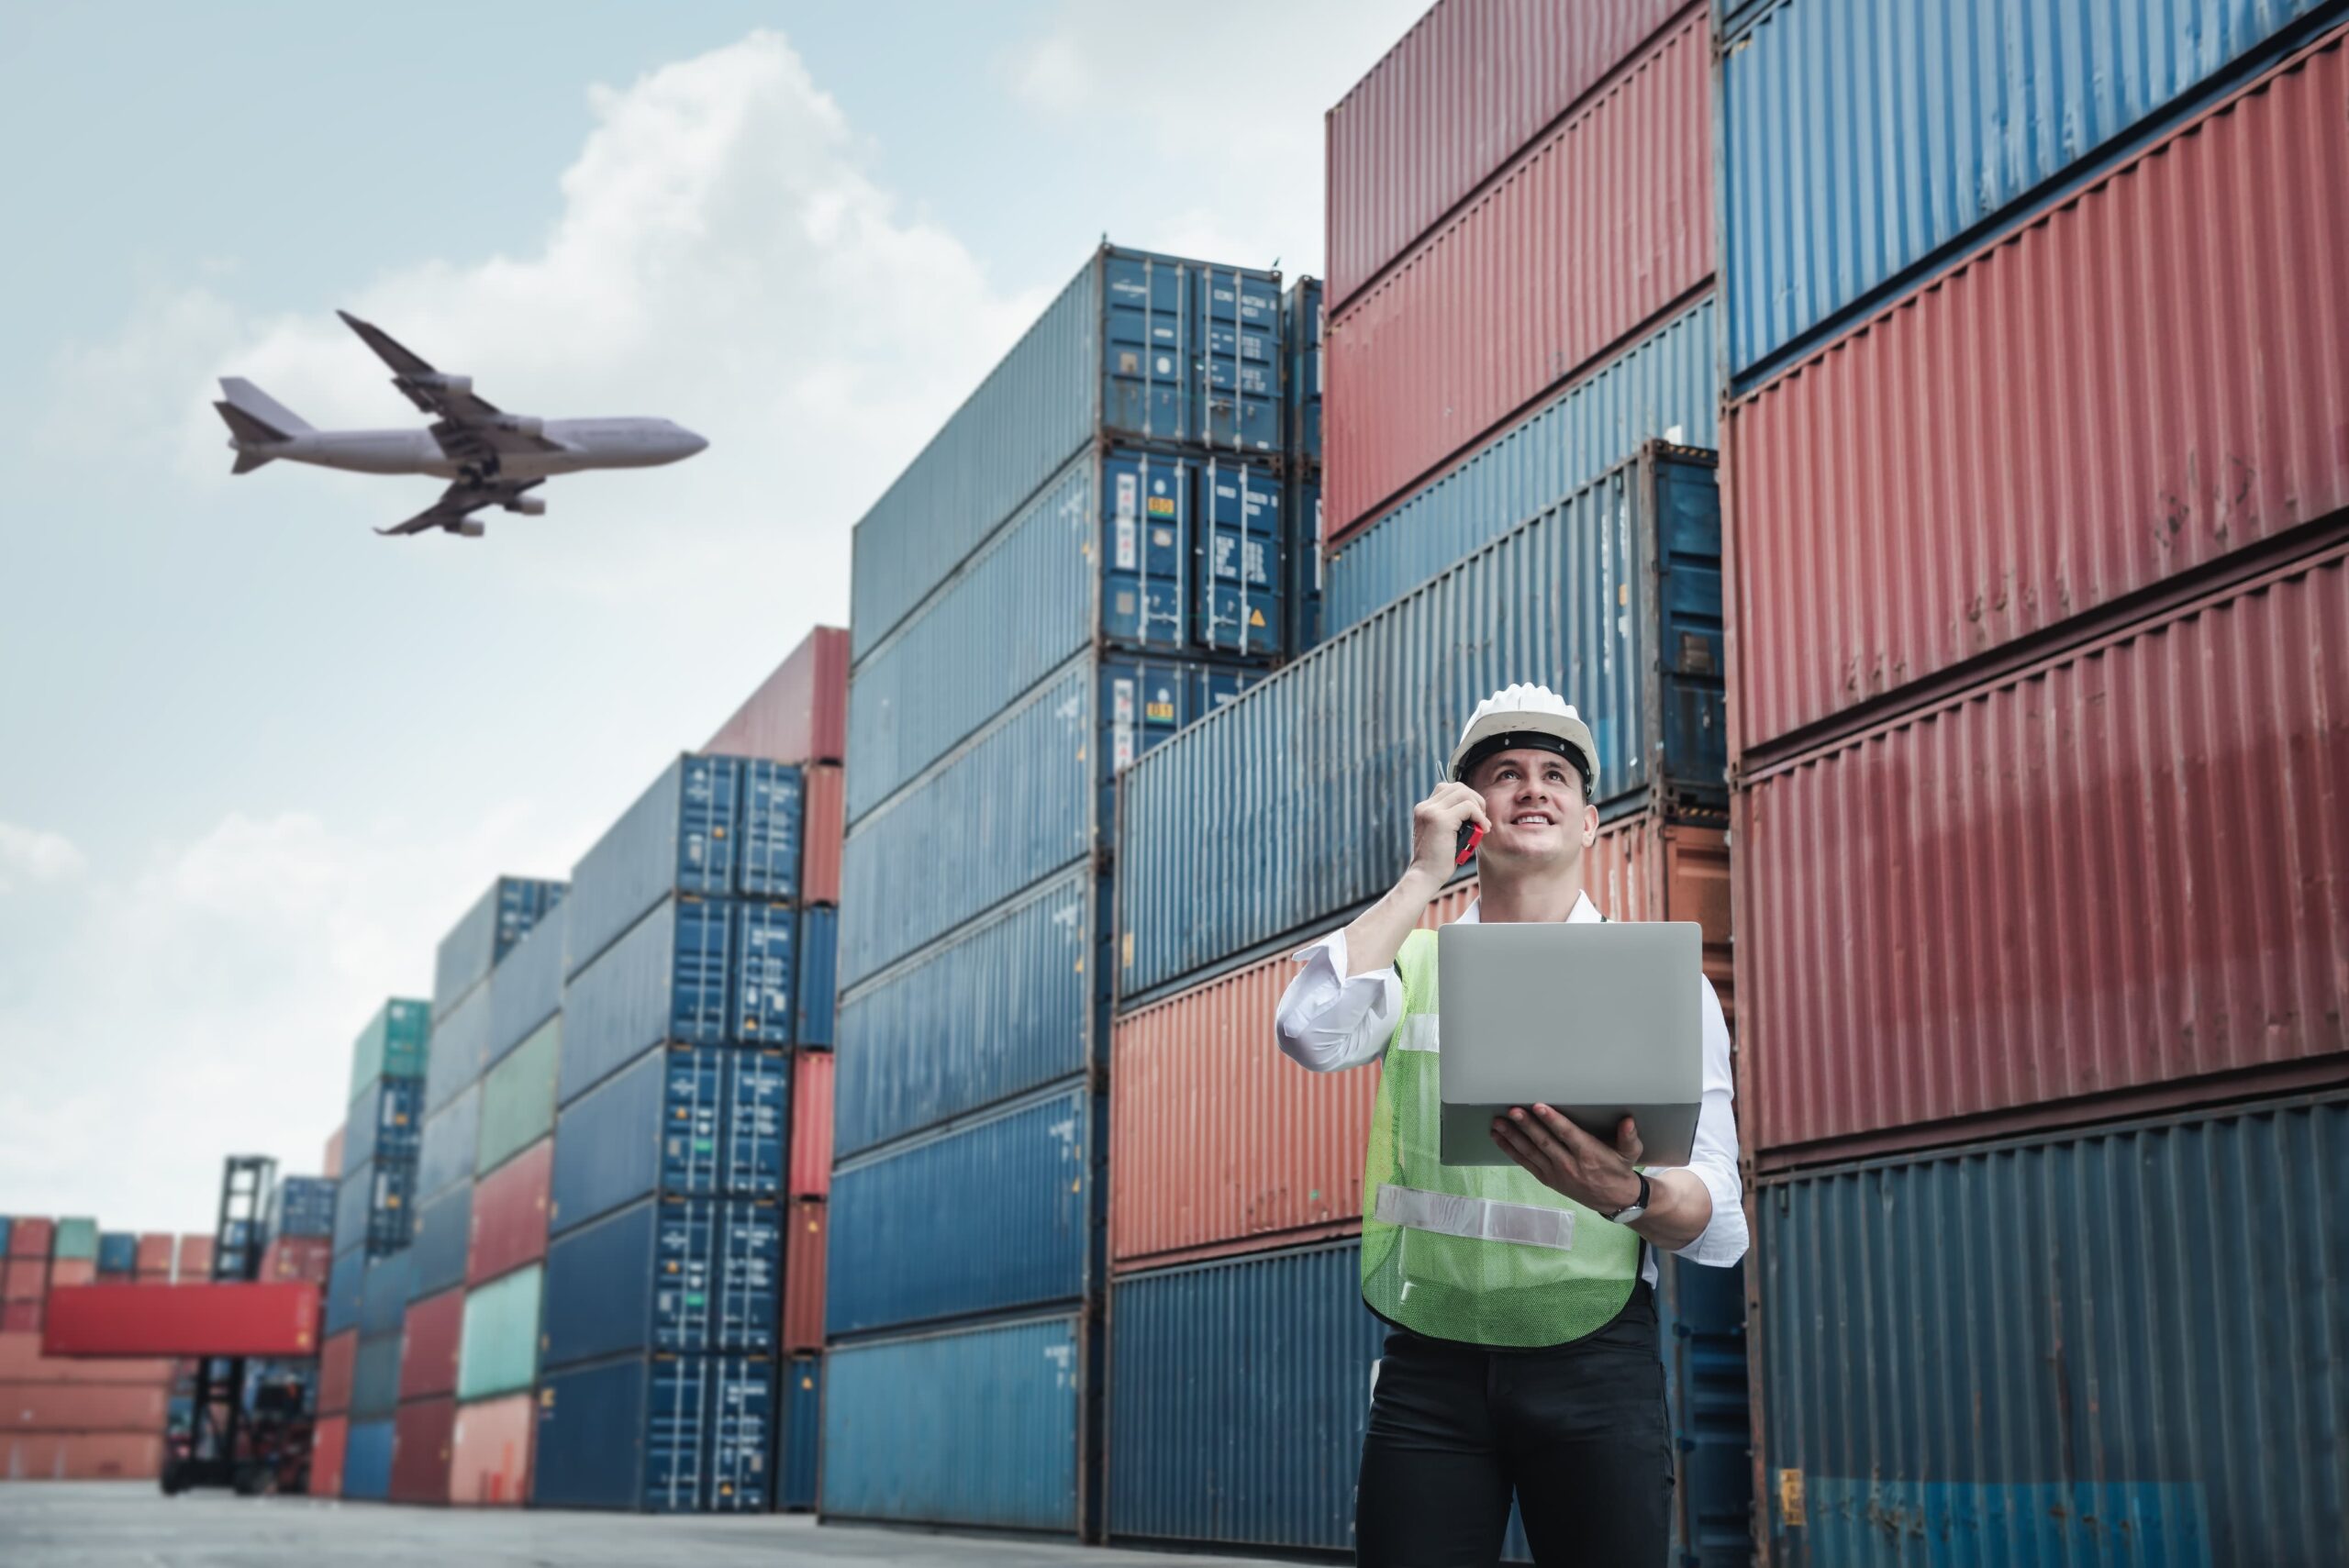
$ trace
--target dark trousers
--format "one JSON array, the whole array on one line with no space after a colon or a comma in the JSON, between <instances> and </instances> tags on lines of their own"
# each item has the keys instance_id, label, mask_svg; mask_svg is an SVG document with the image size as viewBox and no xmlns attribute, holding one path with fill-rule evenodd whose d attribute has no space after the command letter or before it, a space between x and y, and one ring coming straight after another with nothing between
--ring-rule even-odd
<instances>
[{"instance_id":1,"label":"dark trousers","mask_svg":"<svg viewBox=\"0 0 2349 1568\"><path fill-rule=\"evenodd\" d=\"M1496 1351L1426 1338L1398 1328L1390 1328L1375 1385L1359 1475L1356 1522L1357 1562L1367 1568L1488 1568L1499 1559L1514 1495L1536 1562L1543 1568L1662 1568L1669 1551L1673 1472L1655 1308L1651 1288L1642 1283L1616 1320L1571 1345L1539 1351Z\"/></svg>"}]
</instances>

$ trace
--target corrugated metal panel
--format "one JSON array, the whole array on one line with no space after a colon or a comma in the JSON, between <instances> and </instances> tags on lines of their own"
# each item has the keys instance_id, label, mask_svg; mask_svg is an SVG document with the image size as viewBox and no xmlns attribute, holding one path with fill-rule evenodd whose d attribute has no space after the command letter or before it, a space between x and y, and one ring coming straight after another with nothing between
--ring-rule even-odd
<instances>
[{"instance_id":1,"label":"corrugated metal panel","mask_svg":"<svg viewBox=\"0 0 2349 1568\"><path fill-rule=\"evenodd\" d=\"M1703 284L1712 272L1710 35L1706 14L1697 7L1517 158L1460 210L1408 250L1378 282L1330 314L1326 345L1328 463L1324 525L1341 539L1357 524Z\"/></svg>"},{"instance_id":2,"label":"corrugated metal panel","mask_svg":"<svg viewBox=\"0 0 2349 1568\"><path fill-rule=\"evenodd\" d=\"M804 806L804 773L799 767L757 759L744 759L741 769L733 892L745 897L788 902L798 895Z\"/></svg>"},{"instance_id":3,"label":"corrugated metal panel","mask_svg":"<svg viewBox=\"0 0 2349 1568\"><path fill-rule=\"evenodd\" d=\"M836 1040L838 925L838 908L819 906L801 911L796 1024L792 1040L800 1047L831 1047Z\"/></svg>"},{"instance_id":4,"label":"corrugated metal panel","mask_svg":"<svg viewBox=\"0 0 2349 1568\"><path fill-rule=\"evenodd\" d=\"M1541 681L1575 702L1598 744L1598 801L1727 804L1720 630L1720 517L1709 455L1663 450L1615 471L1561 507L1507 535L1369 623L1341 635L1136 764L1124 777L1119 854L1120 995L1131 997L1381 895L1409 843L1410 807L1440 776L1464 718L1483 697L1512 682ZM1265 764L1268 758L1312 759L1312 779Z\"/></svg>"},{"instance_id":5,"label":"corrugated metal panel","mask_svg":"<svg viewBox=\"0 0 2349 1568\"><path fill-rule=\"evenodd\" d=\"M1302 276L1294 282L1283 297L1283 336L1285 358L1285 391L1290 419L1286 446L1290 466L1304 465L1318 469L1323 460L1322 419L1323 399L1322 362L1324 289L1320 280Z\"/></svg>"},{"instance_id":6,"label":"corrugated metal panel","mask_svg":"<svg viewBox=\"0 0 2349 1568\"><path fill-rule=\"evenodd\" d=\"M422 1075L423 1106L427 1111L439 1109L476 1081L487 1062L491 1021L490 989L486 984L477 986L438 1018L433 1029L430 1058ZM358 1126L355 1113L346 1130L353 1145L346 1151L346 1159L354 1164L361 1156L357 1151Z\"/></svg>"},{"instance_id":7,"label":"corrugated metal panel","mask_svg":"<svg viewBox=\"0 0 2349 1568\"><path fill-rule=\"evenodd\" d=\"M459 1506L518 1507L529 1497L531 1439L536 1421L536 1403L529 1393L458 1407L452 1430L449 1501Z\"/></svg>"},{"instance_id":8,"label":"corrugated metal panel","mask_svg":"<svg viewBox=\"0 0 2349 1568\"><path fill-rule=\"evenodd\" d=\"M394 1424L387 1415L382 1419L352 1420L348 1427L340 1494L345 1499L384 1500L389 1493L393 1451Z\"/></svg>"},{"instance_id":9,"label":"corrugated metal panel","mask_svg":"<svg viewBox=\"0 0 2349 1568\"><path fill-rule=\"evenodd\" d=\"M761 1511L769 1506L765 1455L772 1446L774 1365L764 1356L660 1356L628 1358L549 1375L539 1392L532 1483L534 1505L661 1512Z\"/></svg>"},{"instance_id":10,"label":"corrugated metal panel","mask_svg":"<svg viewBox=\"0 0 2349 1568\"><path fill-rule=\"evenodd\" d=\"M349 1410L355 1372L358 1338L355 1329L329 1334L322 1342L315 1406L320 1414L339 1414Z\"/></svg>"},{"instance_id":11,"label":"corrugated metal panel","mask_svg":"<svg viewBox=\"0 0 2349 1568\"><path fill-rule=\"evenodd\" d=\"M838 1349L826 1359L821 1511L828 1517L1074 1533L1078 1529L1079 1426L1083 1406L1085 1349L1080 1319L1072 1315ZM907 1443L907 1432L923 1433L922 1442Z\"/></svg>"},{"instance_id":12,"label":"corrugated metal panel","mask_svg":"<svg viewBox=\"0 0 2349 1568\"><path fill-rule=\"evenodd\" d=\"M1713 304L1709 296L1580 382L1335 547L1324 566L1324 624L1332 635L1360 623L1509 529L1561 505L1652 439L1665 439L1709 450L1718 444Z\"/></svg>"},{"instance_id":13,"label":"corrugated metal panel","mask_svg":"<svg viewBox=\"0 0 2349 1568\"><path fill-rule=\"evenodd\" d=\"M664 900L592 964L573 975L565 994L562 1050L559 1052L558 1101L565 1106L656 1044L668 1040L715 1045L734 1038L736 904L729 899L680 895Z\"/></svg>"},{"instance_id":14,"label":"corrugated metal panel","mask_svg":"<svg viewBox=\"0 0 2349 1568\"><path fill-rule=\"evenodd\" d=\"M411 1296L429 1296L463 1282L473 1218L473 1186L469 1179L417 1208L414 1239L408 1250L412 1273Z\"/></svg>"},{"instance_id":15,"label":"corrugated metal panel","mask_svg":"<svg viewBox=\"0 0 2349 1568\"><path fill-rule=\"evenodd\" d=\"M841 1004L834 1137L840 1156L851 1156L905 1134L1010 1098L1083 1070L1089 1060L1094 872L1081 865L963 934L924 951L915 962Z\"/></svg>"},{"instance_id":16,"label":"corrugated metal panel","mask_svg":"<svg viewBox=\"0 0 2349 1568\"><path fill-rule=\"evenodd\" d=\"M736 759L686 756L673 762L574 866L567 921L567 972L574 978L668 895L675 892L716 898L731 893L735 877L735 840L740 766Z\"/></svg>"},{"instance_id":17,"label":"corrugated metal panel","mask_svg":"<svg viewBox=\"0 0 2349 1568\"><path fill-rule=\"evenodd\" d=\"M1749 751L2349 505L2349 272L2333 264L2349 228L2349 50L2336 41L2184 130L1731 409L1741 746Z\"/></svg>"},{"instance_id":18,"label":"corrugated metal panel","mask_svg":"<svg viewBox=\"0 0 2349 1568\"><path fill-rule=\"evenodd\" d=\"M323 1176L288 1175L281 1178L270 1191L263 1230L270 1239L330 1237L338 1183ZM169 1238L162 1236L141 1237L124 1233L120 1260L110 1268L106 1254L108 1238L101 1239L101 1272L140 1273L170 1271ZM5 1229L0 1229L0 1251L5 1251Z\"/></svg>"},{"instance_id":19,"label":"corrugated metal panel","mask_svg":"<svg viewBox=\"0 0 2349 1568\"><path fill-rule=\"evenodd\" d=\"M398 1397L404 1401L454 1393L457 1386L461 1340L466 1322L466 1293L459 1287L411 1301L404 1318L399 1358Z\"/></svg>"},{"instance_id":20,"label":"corrugated metal panel","mask_svg":"<svg viewBox=\"0 0 2349 1568\"><path fill-rule=\"evenodd\" d=\"M471 1236L463 1270L467 1283L475 1286L543 1257L548 1235L553 1149L552 1140L542 1140L477 1182L473 1199Z\"/></svg>"},{"instance_id":21,"label":"corrugated metal panel","mask_svg":"<svg viewBox=\"0 0 2349 1568\"><path fill-rule=\"evenodd\" d=\"M1865 0L1784 0L1726 49L1721 83L1731 369L1742 374L2064 174L2302 17L2328 8L2326 0L1922 0L1890 7Z\"/></svg>"},{"instance_id":22,"label":"corrugated metal panel","mask_svg":"<svg viewBox=\"0 0 2349 1568\"><path fill-rule=\"evenodd\" d=\"M351 1103L349 1128L349 1142L353 1166L381 1156L387 1160L413 1160L420 1149L423 1095L422 1085L414 1081L376 1079Z\"/></svg>"},{"instance_id":23,"label":"corrugated metal panel","mask_svg":"<svg viewBox=\"0 0 2349 1568\"><path fill-rule=\"evenodd\" d=\"M95 1261L97 1273L101 1275L130 1274L135 1272L137 1236L133 1233L114 1233L99 1232L96 1238Z\"/></svg>"},{"instance_id":24,"label":"corrugated metal panel","mask_svg":"<svg viewBox=\"0 0 2349 1568\"><path fill-rule=\"evenodd\" d=\"M1319 468L1292 471L1284 505L1291 530L1288 625L1290 636L1289 654L1293 660L1319 645L1326 634L1324 605L1324 565L1319 541L1321 528L1321 486Z\"/></svg>"},{"instance_id":25,"label":"corrugated metal panel","mask_svg":"<svg viewBox=\"0 0 2349 1568\"><path fill-rule=\"evenodd\" d=\"M822 1196L829 1193L833 1151L834 1058L829 1052L802 1051L794 1052L788 1190L796 1197Z\"/></svg>"},{"instance_id":26,"label":"corrugated metal panel","mask_svg":"<svg viewBox=\"0 0 2349 1568\"><path fill-rule=\"evenodd\" d=\"M773 1197L784 1190L792 1067L781 1051L734 1047L658 1047L562 1111L555 1132L550 1210L551 1229L557 1234L651 1194Z\"/></svg>"},{"instance_id":27,"label":"corrugated metal panel","mask_svg":"<svg viewBox=\"0 0 2349 1568\"><path fill-rule=\"evenodd\" d=\"M534 926L563 899L567 885L560 881L499 876L441 940L437 949L431 1016L436 1021L473 991Z\"/></svg>"},{"instance_id":28,"label":"corrugated metal panel","mask_svg":"<svg viewBox=\"0 0 2349 1568\"><path fill-rule=\"evenodd\" d=\"M843 628L818 626L807 634L700 751L708 754L742 756L788 763L844 760L850 633Z\"/></svg>"},{"instance_id":29,"label":"corrugated metal panel","mask_svg":"<svg viewBox=\"0 0 2349 1568\"><path fill-rule=\"evenodd\" d=\"M560 1014L545 1022L487 1074L483 1085L479 1136L474 1154L476 1174L485 1174L551 1130L555 1114L557 1073L562 1043L562 1019Z\"/></svg>"},{"instance_id":30,"label":"corrugated metal panel","mask_svg":"<svg viewBox=\"0 0 2349 1568\"><path fill-rule=\"evenodd\" d=\"M405 1251L370 1261L362 1288L360 1327L363 1336L398 1333L406 1305L413 1294L413 1260L408 1252Z\"/></svg>"},{"instance_id":31,"label":"corrugated metal panel","mask_svg":"<svg viewBox=\"0 0 2349 1568\"><path fill-rule=\"evenodd\" d=\"M821 1439L822 1361L808 1356L784 1362L780 1382L784 1413L780 1425L781 1443L776 1464L779 1478L778 1503L782 1510L810 1511L817 1506L819 1449Z\"/></svg>"},{"instance_id":32,"label":"corrugated metal panel","mask_svg":"<svg viewBox=\"0 0 2349 1568\"><path fill-rule=\"evenodd\" d=\"M478 1084L469 1087L425 1120L420 1137L415 1195L419 1206L473 1174L480 1132L482 1096Z\"/></svg>"},{"instance_id":33,"label":"corrugated metal panel","mask_svg":"<svg viewBox=\"0 0 2349 1568\"><path fill-rule=\"evenodd\" d=\"M54 1224L50 1219L19 1216L11 1220L8 1256L20 1259L48 1259L54 1238Z\"/></svg>"},{"instance_id":34,"label":"corrugated metal panel","mask_svg":"<svg viewBox=\"0 0 2349 1568\"><path fill-rule=\"evenodd\" d=\"M781 1219L775 1203L764 1200L663 1198L647 1201L554 1240L547 1253L541 1352L547 1367L574 1364L622 1352L773 1351L781 1306L777 1288L782 1262Z\"/></svg>"},{"instance_id":35,"label":"corrugated metal panel","mask_svg":"<svg viewBox=\"0 0 2349 1568\"><path fill-rule=\"evenodd\" d=\"M362 1247L355 1246L337 1253L330 1271L323 1317L323 1330L329 1336L356 1330L362 1312L364 1283L368 1255Z\"/></svg>"},{"instance_id":36,"label":"corrugated metal panel","mask_svg":"<svg viewBox=\"0 0 2349 1568\"><path fill-rule=\"evenodd\" d=\"M543 1026L560 1006L566 969L567 916L560 906L540 919L495 968L488 986L488 1024L483 1048L483 1068L494 1067Z\"/></svg>"},{"instance_id":37,"label":"corrugated metal panel","mask_svg":"<svg viewBox=\"0 0 2349 1568\"><path fill-rule=\"evenodd\" d=\"M354 1363L351 1413L362 1418L389 1415L396 1405L403 1337L397 1330L373 1337L362 1337L358 1342Z\"/></svg>"},{"instance_id":38,"label":"corrugated metal panel","mask_svg":"<svg viewBox=\"0 0 2349 1568\"><path fill-rule=\"evenodd\" d=\"M314 1497L333 1498L342 1496L342 1480L350 1423L346 1416L339 1415L318 1418L315 1428L310 1457L307 1495Z\"/></svg>"},{"instance_id":39,"label":"corrugated metal panel","mask_svg":"<svg viewBox=\"0 0 2349 1568\"><path fill-rule=\"evenodd\" d=\"M144 1233L139 1237L135 1269L140 1276L171 1276L175 1239L168 1233ZM8 1227L6 1219L0 1219L0 1255L6 1255L8 1248ZM330 1194L336 1187L329 1172L327 1184ZM331 1217L329 1213L328 1233L331 1230Z\"/></svg>"},{"instance_id":40,"label":"corrugated metal panel","mask_svg":"<svg viewBox=\"0 0 2349 1568\"><path fill-rule=\"evenodd\" d=\"M454 1373L457 1396L470 1402L529 1387L537 1375L541 1295L545 1270L535 1263L483 1286L467 1291L463 1296L462 1355ZM612 1288L624 1288L617 1280Z\"/></svg>"},{"instance_id":41,"label":"corrugated metal panel","mask_svg":"<svg viewBox=\"0 0 2349 1568\"><path fill-rule=\"evenodd\" d=\"M1440 0L1327 115L1327 217L1330 306L1341 306L1598 83L1683 6L1684 0L1590 0L1570 7L1536 0Z\"/></svg>"},{"instance_id":42,"label":"corrugated metal panel","mask_svg":"<svg viewBox=\"0 0 2349 1568\"><path fill-rule=\"evenodd\" d=\"M1093 1281L1090 1236L1093 1095L1082 1084L841 1166L833 1181L826 1327L832 1339L916 1322L963 1317L1079 1298Z\"/></svg>"},{"instance_id":43,"label":"corrugated metal panel","mask_svg":"<svg viewBox=\"0 0 2349 1568\"><path fill-rule=\"evenodd\" d=\"M1881 1162L1763 1187L1755 1198L1764 1409L1758 1472L1774 1482L1768 1525L1779 1562L2311 1563L2338 1562L2349 1518L2338 1436L2349 1422L2349 1358L2341 1353L2349 1190L2349 1106L2335 1098L1969 1150L1906 1164ZM1781 1502L1790 1471L1807 1518L1795 1529Z\"/></svg>"},{"instance_id":44,"label":"corrugated metal panel","mask_svg":"<svg viewBox=\"0 0 2349 1568\"><path fill-rule=\"evenodd\" d=\"M729 1037L745 1044L781 1047L790 1045L796 1018L796 952L800 921L798 911L787 903L745 900L737 906L733 984L734 1009Z\"/></svg>"},{"instance_id":45,"label":"corrugated metal panel","mask_svg":"<svg viewBox=\"0 0 2349 1568\"><path fill-rule=\"evenodd\" d=\"M1766 1151L1873 1134L1911 1148L1969 1135L1960 1118L1990 1117L2009 1129L2067 1101L2325 1058L2343 1072L2349 996L2349 551L2341 550L1917 714L1755 780L1740 799L1741 933L1750 1004L1740 1098L1744 1145Z\"/></svg>"},{"instance_id":46,"label":"corrugated metal panel","mask_svg":"<svg viewBox=\"0 0 2349 1568\"><path fill-rule=\"evenodd\" d=\"M355 1099L376 1078L420 1078L424 1075L430 1032L427 1003L393 997L374 1016L353 1042L351 1097Z\"/></svg>"},{"instance_id":47,"label":"corrugated metal panel","mask_svg":"<svg viewBox=\"0 0 2349 1568\"><path fill-rule=\"evenodd\" d=\"M784 1206L785 1246L784 1303L781 1328L781 1349L788 1353L821 1351L825 1340L825 1290L829 1204L819 1199L799 1199Z\"/></svg>"},{"instance_id":48,"label":"corrugated metal panel","mask_svg":"<svg viewBox=\"0 0 2349 1568\"><path fill-rule=\"evenodd\" d=\"M801 895L803 903L837 906L841 896L842 851L845 833L845 795L844 770L839 766L808 767L804 775L805 810Z\"/></svg>"},{"instance_id":49,"label":"corrugated metal panel","mask_svg":"<svg viewBox=\"0 0 2349 1568\"><path fill-rule=\"evenodd\" d=\"M403 1251L410 1242L413 1229L412 1187L414 1167L412 1160L383 1163L370 1162L354 1167L340 1184L334 1240L338 1254L362 1247L372 1256L379 1257ZM184 1242L179 1279L210 1278L209 1263L201 1271L192 1271L187 1265Z\"/></svg>"}]
</instances>

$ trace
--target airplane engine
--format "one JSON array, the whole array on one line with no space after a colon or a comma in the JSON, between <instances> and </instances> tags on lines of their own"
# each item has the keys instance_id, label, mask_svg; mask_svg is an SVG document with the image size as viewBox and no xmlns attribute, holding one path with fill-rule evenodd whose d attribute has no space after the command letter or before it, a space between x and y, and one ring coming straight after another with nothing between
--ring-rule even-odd
<instances>
[{"instance_id":1,"label":"airplane engine","mask_svg":"<svg viewBox=\"0 0 2349 1568\"><path fill-rule=\"evenodd\" d=\"M536 495L521 495L505 505L505 509L520 515L535 517L543 516L547 510L545 498Z\"/></svg>"},{"instance_id":2,"label":"airplane engine","mask_svg":"<svg viewBox=\"0 0 2349 1568\"><path fill-rule=\"evenodd\" d=\"M538 437L543 434L543 418L532 416L509 415L499 417L495 422L498 428L527 437Z\"/></svg>"},{"instance_id":3,"label":"airplane engine","mask_svg":"<svg viewBox=\"0 0 2349 1568\"><path fill-rule=\"evenodd\" d=\"M485 525L475 519L467 518L461 521L456 525L453 531L462 537L472 538L480 538L485 535Z\"/></svg>"}]
</instances>

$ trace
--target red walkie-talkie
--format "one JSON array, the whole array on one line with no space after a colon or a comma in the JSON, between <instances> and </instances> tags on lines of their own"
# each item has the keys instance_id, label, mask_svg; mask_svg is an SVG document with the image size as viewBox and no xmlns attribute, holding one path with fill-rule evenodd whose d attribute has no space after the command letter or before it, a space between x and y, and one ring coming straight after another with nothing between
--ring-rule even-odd
<instances>
[{"instance_id":1,"label":"red walkie-talkie","mask_svg":"<svg viewBox=\"0 0 2349 1568\"><path fill-rule=\"evenodd\" d=\"M1477 848L1486 830L1483 825L1472 820L1462 824L1458 834L1455 867L1465 865L1475 855Z\"/></svg>"}]
</instances>

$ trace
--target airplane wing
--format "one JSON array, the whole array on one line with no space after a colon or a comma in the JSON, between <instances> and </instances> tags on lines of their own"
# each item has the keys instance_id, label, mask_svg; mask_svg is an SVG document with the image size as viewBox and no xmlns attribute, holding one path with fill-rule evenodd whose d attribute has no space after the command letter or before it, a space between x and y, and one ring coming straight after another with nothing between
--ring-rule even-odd
<instances>
[{"instance_id":1,"label":"airplane wing","mask_svg":"<svg viewBox=\"0 0 2349 1568\"><path fill-rule=\"evenodd\" d=\"M479 537L483 525L469 522L471 513L490 506L509 506L525 493L544 482L540 480L477 484L463 481L454 482L430 507L391 528L375 529L381 535L412 535L436 528Z\"/></svg>"},{"instance_id":2,"label":"airplane wing","mask_svg":"<svg viewBox=\"0 0 2349 1568\"><path fill-rule=\"evenodd\" d=\"M507 416L495 405L473 393L470 377L442 373L375 326L342 310L337 313L394 372L392 382L419 410L437 417L431 433L449 457L493 467L495 456L562 451L563 446L542 436L536 419Z\"/></svg>"}]
</instances>

